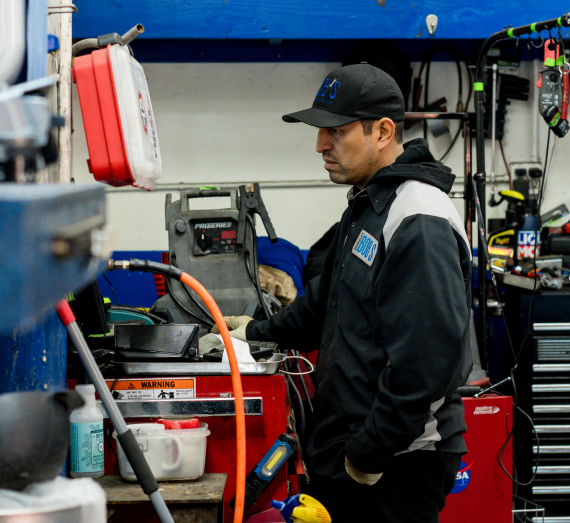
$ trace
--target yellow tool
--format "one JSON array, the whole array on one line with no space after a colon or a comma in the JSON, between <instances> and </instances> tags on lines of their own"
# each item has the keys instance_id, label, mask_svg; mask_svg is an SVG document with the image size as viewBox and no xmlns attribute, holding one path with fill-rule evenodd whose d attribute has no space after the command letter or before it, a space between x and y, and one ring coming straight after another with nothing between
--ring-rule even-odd
<instances>
[{"instance_id":1,"label":"yellow tool","mask_svg":"<svg viewBox=\"0 0 570 523\"><path fill-rule=\"evenodd\" d=\"M328 512L322 504L312 497L305 494L300 494L288 497L283 503L275 500L271 501L271 506L279 510L286 523L331 523L331 518Z\"/></svg>"}]
</instances>

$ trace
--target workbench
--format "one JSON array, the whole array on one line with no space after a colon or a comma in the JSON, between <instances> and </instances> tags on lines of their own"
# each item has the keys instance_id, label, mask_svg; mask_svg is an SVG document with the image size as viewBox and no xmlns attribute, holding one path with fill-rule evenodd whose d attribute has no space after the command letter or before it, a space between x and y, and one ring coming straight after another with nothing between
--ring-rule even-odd
<instances>
[{"instance_id":1,"label":"workbench","mask_svg":"<svg viewBox=\"0 0 570 523\"><path fill-rule=\"evenodd\" d=\"M175 523L221 523L223 519L223 497L227 474L215 473L206 473L197 480L187 481L159 482L159 491L171 512ZM139 484L126 482L118 475L107 475L96 480L105 491L107 498L107 519L109 523L119 522L124 523L149 523L160 522L147 496L142 490Z\"/></svg>"}]
</instances>

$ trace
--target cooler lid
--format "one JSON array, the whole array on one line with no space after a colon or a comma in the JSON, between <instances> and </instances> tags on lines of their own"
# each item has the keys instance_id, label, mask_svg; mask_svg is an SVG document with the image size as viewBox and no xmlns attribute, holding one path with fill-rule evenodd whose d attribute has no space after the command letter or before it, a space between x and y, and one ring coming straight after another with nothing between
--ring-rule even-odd
<instances>
[{"instance_id":1,"label":"cooler lid","mask_svg":"<svg viewBox=\"0 0 570 523\"><path fill-rule=\"evenodd\" d=\"M154 187L156 181L162 174L161 158L155 122L148 87L142 66L131 56L126 46L115 44L107 47L113 74L115 89L123 133L124 143L131 172L134 180L132 185L150 190Z\"/></svg>"}]
</instances>

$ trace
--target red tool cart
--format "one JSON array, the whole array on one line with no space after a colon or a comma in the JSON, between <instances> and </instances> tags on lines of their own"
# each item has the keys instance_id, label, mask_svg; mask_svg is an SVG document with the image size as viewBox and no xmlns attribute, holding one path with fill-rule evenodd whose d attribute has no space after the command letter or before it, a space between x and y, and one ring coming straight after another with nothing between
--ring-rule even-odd
<instances>
[{"instance_id":1,"label":"red tool cart","mask_svg":"<svg viewBox=\"0 0 570 523\"><path fill-rule=\"evenodd\" d=\"M465 414L467 429L465 439L469 452L463 458L453 491L447 498L447 504L440 516L440 523L512 523L512 483L500 466L499 453L511 430L513 410L512 398L494 395L488 395L476 399L464 397ZM502 454L502 464L512 476L512 439Z\"/></svg>"},{"instance_id":2,"label":"red tool cart","mask_svg":"<svg viewBox=\"0 0 570 523\"><path fill-rule=\"evenodd\" d=\"M235 419L230 376L183 376L176 378L146 377L126 378L115 382L114 395L127 423L151 423L160 417L194 415L207 424L211 433L207 439L205 473L228 473L224 499L224 523L230 523L233 519L233 511L228 504L235 494L236 484L236 460ZM250 472L272 446L280 434L287 432L287 408L286 385L283 374L242 376L246 418L247 456L246 473ZM271 499L285 499L289 494L287 486L287 467L283 467L257 502L251 507L246 516L268 509ZM118 474L119 470L114 454L106 449L106 474ZM155 399L158 395L153 391L166 392L167 399ZM106 380L111 386L115 380ZM107 446L112 438L107 438ZM183 395L186 399L177 399Z\"/></svg>"}]
</instances>

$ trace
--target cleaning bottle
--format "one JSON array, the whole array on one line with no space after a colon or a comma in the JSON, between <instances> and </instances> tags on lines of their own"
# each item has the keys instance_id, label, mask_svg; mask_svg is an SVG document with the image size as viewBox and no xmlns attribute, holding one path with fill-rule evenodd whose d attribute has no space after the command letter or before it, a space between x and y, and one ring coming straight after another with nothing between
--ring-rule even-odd
<instances>
[{"instance_id":1,"label":"cleaning bottle","mask_svg":"<svg viewBox=\"0 0 570 523\"><path fill-rule=\"evenodd\" d=\"M91 384L77 385L75 390L85 399L85 405L73 411L70 416L71 428L71 459L70 474L72 478L83 477L97 478L104 476L104 447L103 416L97 407L95 401L95 387Z\"/></svg>"}]
</instances>

